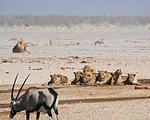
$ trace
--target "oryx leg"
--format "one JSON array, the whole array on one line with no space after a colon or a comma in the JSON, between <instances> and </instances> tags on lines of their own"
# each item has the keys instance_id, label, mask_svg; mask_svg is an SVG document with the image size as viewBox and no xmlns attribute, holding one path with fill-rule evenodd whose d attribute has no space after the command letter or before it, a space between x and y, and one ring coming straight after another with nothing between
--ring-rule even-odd
<instances>
[{"instance_id":1,"label":"oryx leg","mask_svg":"<svg viewBox=\"0 0 150 120\"><path fill-rule=\"evenodd\" d=\"M40 112L37 112L36 116L36 120L39 120L40 114Z\"/></svg>"},{"instance_id":2,"label":"oryx leg","mask_svg":"<svg viewBox=\"0 0 150 120\"><path fill-rule=\"evenodd\" d=\"M48 115L50 119L51 120L52 120L52 116L51 109L49 109L49 105L48 107L46 104L43 105L45 109L46 110Z\"/></svg>"},{"instance_id":3,"label":"oryx leg","mask_svg":"<svg viewBox=\"0 0 150 120\"><path fill-rule=\"evenodd\" d=\"M53 108L57 118L57 120L59 120L58 117L58 108L54 108L56 107Z\"/></svg>"},{"instance_id":4,"label":"oryx leg","mask_svg":"<svg viewBox=\"0 0 150 120\"><path fill-rule=\"evenodd\" d=\"M51 111L47 111L47 113L50 119L50 120L54 119L52 117L52 115Z\"/></svg>"},{"instance_id":5,"label":"oryx leg","mask_svg":"<svg viewBox=\"0 0 150 120\"><path fill-rule=\"evenodd\" d=\"M26 111L26 120L29 120L30 114L30 112L28 111Z\"/></svg>"}]
</instances>

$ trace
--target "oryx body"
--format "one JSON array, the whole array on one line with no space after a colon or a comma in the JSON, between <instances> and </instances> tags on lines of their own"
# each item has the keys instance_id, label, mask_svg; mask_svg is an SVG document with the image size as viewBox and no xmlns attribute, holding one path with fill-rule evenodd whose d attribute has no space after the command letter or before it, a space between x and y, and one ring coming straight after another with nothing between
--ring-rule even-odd
<instances>
[{"instance_id":1,"label":"oryx body","mask_svg":"<svg viewBox=\"0 0 150 120\"><path fill-rule=\"evenodd\" d=\"M56 113L58 120L58 94L51 88L43 88L31 87L28 89L26 91L22 96L18 98L20 92L25 82L29 76L29 74L19 91L17 96L16 99L14 99L13 94L14 86L18 75L17 75L12 88L12 94L11 105L10 118L13 118L16 113L25 110L26 112L26 119L29 120L30 111L31 112L37 112L36 119L39 120L40 112L43 112L48 114L51 120L52 118L51 109L53 108L55 113Z\"/></svg>"}]
</instances>

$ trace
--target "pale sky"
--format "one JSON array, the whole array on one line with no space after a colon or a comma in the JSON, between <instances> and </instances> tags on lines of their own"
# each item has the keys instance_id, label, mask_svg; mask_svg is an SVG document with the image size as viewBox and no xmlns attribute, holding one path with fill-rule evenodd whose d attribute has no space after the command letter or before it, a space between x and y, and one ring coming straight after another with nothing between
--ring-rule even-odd
<instances>
[{"instance_id":1,"label":"pale sky","mask_svg":"<svg viewBox=\"0 0 150 120\"><path fill-rule=\"evenodd\" d=\"M104 15L113 16L119 16L123 15L130 16L134 16L138 15L145 16L150 16L150 0L0 0L0 15L81 15L96 16L106 14Z\"/></svg>"}]
</instances>

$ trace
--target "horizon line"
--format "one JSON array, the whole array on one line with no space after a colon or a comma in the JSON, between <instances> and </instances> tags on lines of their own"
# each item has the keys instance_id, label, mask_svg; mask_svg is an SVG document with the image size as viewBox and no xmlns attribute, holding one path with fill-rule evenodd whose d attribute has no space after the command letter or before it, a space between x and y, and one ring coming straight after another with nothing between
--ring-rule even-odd
<instances>
[{"instance_id":1,"label":"horizon line","mask_svg":"<svg viewBox=\"0 0 150 120\"><path fill-rule=\"evenodd\" d=\"M65 16L63 17L67 16L65 17L73 16L86 17L103 17L101 16L108 17L150 17L150 15L108 15L104 14L100 15L67 15L53 14L46 14L48 15L44 14L45 15L41 14L37 15L25 14L20 15L22 14L18 15L20 14L16 15L0 15L1 16L15 16L13 17L18 16Z\"/></svg>"}]
</instances>

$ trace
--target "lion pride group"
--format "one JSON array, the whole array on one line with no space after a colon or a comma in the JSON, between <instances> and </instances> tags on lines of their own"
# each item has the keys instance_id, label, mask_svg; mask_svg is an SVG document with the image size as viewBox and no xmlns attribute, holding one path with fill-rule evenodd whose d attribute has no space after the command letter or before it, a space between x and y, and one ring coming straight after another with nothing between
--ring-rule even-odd
<instances>
[{"instance_id":1,"label":"lion pride group","mask_svg":"<svg viewBox=\"0 0 150 120\"><path fill-rule=\"evenodd\" d=\"M99 84L106 85L117 85L121 84L128 85L141 85L138 81L136 77L136 74L129 74L126 76L122 76L122 71L121 69L117 69L115 72L99 71L97 73L94 67L89 65L85 65L85 66L82 70L84 71L80 71L74 72L75 77L73 81L71 81L71 84L78 85L95 85ZM63 84L68 83L68 77L60 74L53 74L55 75L50 75L51 79L48 83L48 85L53 84ZM23 41L25 40L21 40L15 45L12 51L12 52L17 53L27 52L26 51L27 44Z\"/></svg>"},{"instance_id":2,"label":"lion pride group","mask_svg":"<svg viewBox=\"0 0 150 120\"><path fill-rule=\"evenodd\" d=\"M121 69L118 69L114 72L100 71L99 70L97 74L96 71L94 67L89 65L85 65L83 69L82 70L84 71L80 71L74 72L74 76L75 76L73 81L71 81L71 84L76 85L99 85L97 84L106 85L121 85L119 84L128 85L141 85L136 78L136 75L134 74L129 74L126 76L122 76L122 72ZM48 85L51 84L63 84L68 83L68 77L66 76L64 76L60 74L52 74L54 75L50 75L51 79L48 83Z\"/></svg>"}]
</instances>

